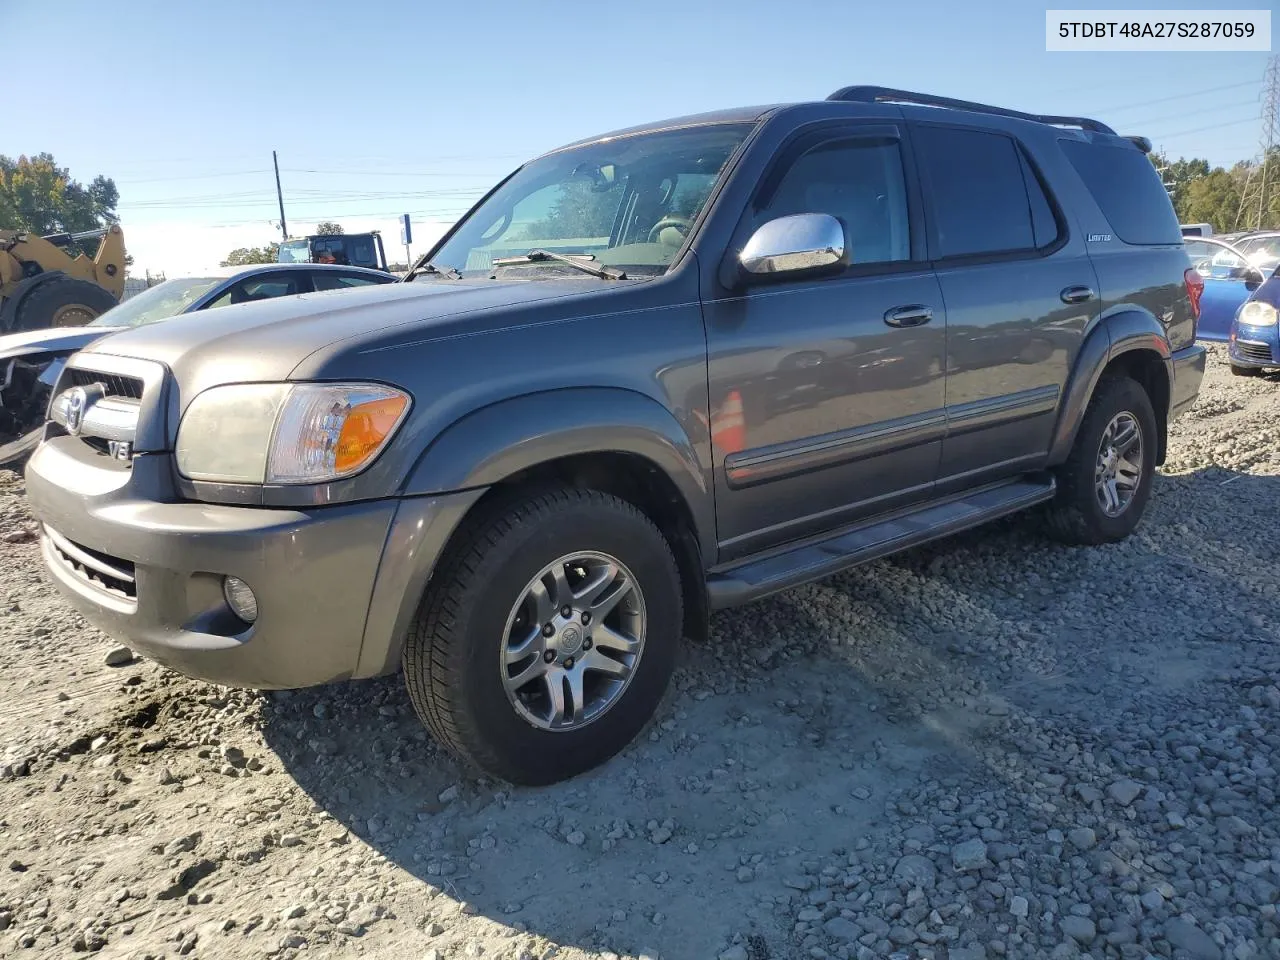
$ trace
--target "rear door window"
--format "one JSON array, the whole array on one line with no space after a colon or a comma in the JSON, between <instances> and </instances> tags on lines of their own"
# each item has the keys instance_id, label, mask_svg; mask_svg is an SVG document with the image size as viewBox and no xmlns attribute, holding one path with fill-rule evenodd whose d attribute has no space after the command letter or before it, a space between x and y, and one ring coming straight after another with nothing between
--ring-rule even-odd
<instances>
[{"instance_id":1,"label":"rear door window","mask_svg":"<svg viewBox=\"0 0 1280 960\"><path fill-rule=\"evenodd\" d=\"M1182 233L1171 202L1159 175L1147 156L1136 146L1125 141L1114 143L1063 139L1059 142L1066 157L1079 174L1118 238L1128 244L1175 244L1182 242Z\"/></svg>"},{"instance_id":2,"label":"rear door window","mask_svg":"<svg viewBox=\"0 0 1280 960\"><path fill-rule=\"evenodd\" d=\"M923 179L928 188L936 259L1025 252L1045 247L1056 239L1058 231L1052 208L1041 184L1013 139L1001 133L921 123L914 132Z\"/></svg>"},{"instance_id":3,"label":"rear door window","mask_svg":"<svg viewBox=\"0 0 1280 960\"><path fill-rule=\"evenodd\" d=\"M310 286L303 278L304 271L289 271L250 277L236 283L215 300L206 305L205 310L235 304L271 299L310 291Z\"/></svg>"},{"instance_id":4,"label":"rear door window","mask_svg":"<svg viewBox=\"0 0 1280 960\"><path fill-rule=\"evenodd\" d=\"M391 279L389 275L386 280L379 277L360 274L347 274L330 271L314 271L312 280L316 291L322 291L338 289L346 289L387 282Z\"/></svg>"}]
</instances>

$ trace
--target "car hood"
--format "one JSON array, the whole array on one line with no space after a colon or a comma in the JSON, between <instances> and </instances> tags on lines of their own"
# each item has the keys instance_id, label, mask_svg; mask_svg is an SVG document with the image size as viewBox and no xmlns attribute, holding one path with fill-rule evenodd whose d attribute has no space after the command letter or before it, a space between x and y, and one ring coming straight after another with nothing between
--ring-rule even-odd
<instances>
[{"instance_id":1,"label":"car hood","mask_svg":"<svg viewBox=\"0 0 1280 960\"><path fill-rule=\"evenodd\" d=\"M493 314L507 307L588 294L631 281L601 281L586 277L561 280L429 280L292 296L181 315L165 322L128 330L98 344L82 358L88 364L96 353L158 361L171 369L187 397L219 383L287 380L310 355L344 341L355 347L394 327L419 327L430 335L446 336L485 330L503 321Z\"/></svg>"},{"instance_id":2,"label":"car hood","mask_svg":"<svg viewBox=\"0 0 1280 960\"><path fill-rule=\"evenodd\" d=\"M1271 277L1256 290L1250 298L1251 300L1263 302L1280 309L1280 273Z\"/></svg>"},{"instance_id":3,"label":"car hood","mask_svg":"<svg viewBox=\"0 0 1280 960\"><path fill-rule=\"evenodd\" d=\"M0 360L16 357L48 353L71 353L81 349L94 341L123 328L109 327L71 327L67 328L45 328L8 334L0 337Z\"/></svg>"}]
</instances>

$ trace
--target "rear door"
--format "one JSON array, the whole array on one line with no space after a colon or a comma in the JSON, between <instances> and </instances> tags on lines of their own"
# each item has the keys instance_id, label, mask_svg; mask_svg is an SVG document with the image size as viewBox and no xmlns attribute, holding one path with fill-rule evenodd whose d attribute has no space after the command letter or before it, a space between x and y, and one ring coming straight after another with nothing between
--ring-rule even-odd
<instances>
[{"instance_id":1,"label":"rear door","mask_svg":"<svg viewBox=\"0 0 1280 960\"><path fill-rule=\"evenodd\" d=\"M1085 332L1099 317L1098 283L1082 237L1068 229L1067 220L1026 148L1007 131L945 123L916 122L913 130L930 228L930 253L946 306L946 431L939 474L939 490L957 489L1025 471L1046 455L1060 398Z\"/></svg>"}]
</instances>

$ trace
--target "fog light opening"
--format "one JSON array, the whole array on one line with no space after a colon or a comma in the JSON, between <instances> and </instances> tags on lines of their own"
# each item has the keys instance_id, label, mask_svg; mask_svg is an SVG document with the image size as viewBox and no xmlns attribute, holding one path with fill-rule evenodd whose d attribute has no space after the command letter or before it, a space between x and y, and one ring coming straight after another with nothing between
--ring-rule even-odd
<instances>
[{"instance_id":1,"label":"fog light opening","mask_svg":"<svg viewBox=\"0 0 1280 960\"><path fill-rule=\"evenodd\" d=\"M235 577L224 577L223 590L227 604L238 617L247 623L254 624L258 615L257 597L247 583Z\"/></svg>"}]
</instances>

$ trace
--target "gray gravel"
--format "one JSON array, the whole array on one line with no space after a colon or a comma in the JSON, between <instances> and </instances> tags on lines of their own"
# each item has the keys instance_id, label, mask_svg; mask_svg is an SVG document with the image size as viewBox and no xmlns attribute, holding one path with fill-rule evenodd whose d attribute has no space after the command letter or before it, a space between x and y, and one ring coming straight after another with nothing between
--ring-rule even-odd
<instances>
[{"instance_id":1,"label":"gray gravel","mask_svg":"<svg viewBox=\"0 0 1280 960\"><path fill-rule=\"evenodd\" d=\"M0 473L0 915L0 956L222 957L641 958L656 960L918 957L1280 958L1280 780L1280 597L1275 588L1280 524L1280 379L1232 379L1216 350L1200 403L1175 429L1168 461L1139 534L1120 546L1076 551L1044 542L1031 519L1016 519L716 617L710 644L686 650L673 693L651 731L606 768L558 787L527 791L473 778L442 755L419 726L397 680L263 695L188 681L121 651L74 615L43 580L19 478Z\"/></svg>"}]
</instances>

